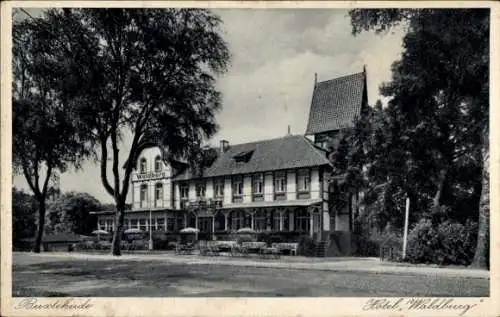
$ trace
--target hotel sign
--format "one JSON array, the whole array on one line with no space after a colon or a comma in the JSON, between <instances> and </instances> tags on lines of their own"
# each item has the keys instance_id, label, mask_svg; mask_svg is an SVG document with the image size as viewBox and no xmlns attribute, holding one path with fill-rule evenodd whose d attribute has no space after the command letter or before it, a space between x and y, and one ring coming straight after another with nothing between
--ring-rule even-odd
<instances>
[{"instance_id":1,"label":"hotel sign","mask_svg":"<svg viewBox=\"0 0 500 317\"><path fill-rule=\"evenodd\" d=\"M167 176L165 172L150 172L152 173L148 173L136 174L137 181L138 180L148 180L155 179L166 178Z\"/></svg>"}]
</instances>

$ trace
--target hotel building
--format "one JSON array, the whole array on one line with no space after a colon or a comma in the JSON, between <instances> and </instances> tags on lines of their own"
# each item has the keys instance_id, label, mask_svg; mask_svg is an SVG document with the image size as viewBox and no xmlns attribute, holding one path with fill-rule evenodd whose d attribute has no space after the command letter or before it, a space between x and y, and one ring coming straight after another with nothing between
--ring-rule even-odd
<instances>
[{"instance_id":1,"label":"hotel building","mask_svg":"<svg viewBox=\"0 0 500 317\"><path fill-rule=\"evenodd\" d=\"M327 239L332 231L351 232L353 214L358 206L357 195L342 197L332 195L332 168L325 149L327 140L335 139L338 132L353 125L355 119L367 105L366 71L322 82L315 82L307 127L305 135L289 135L279 138L234 145L221 140L216 160L199 175L194 175L188 170L181 171L167 164L162 160L160 150L156 148L148 148L142 152L132 177L132 208L125 214L125 228L138 228L145 231L177 232L184 227L195 227L209 237L220 232L234 232L243 227L249 227L258 232L294 232L312 237L318 241ZM110 231L114 231L113 216L111 212L99 212L98 217L98 228Z\"/></svg>"}]
</instances>

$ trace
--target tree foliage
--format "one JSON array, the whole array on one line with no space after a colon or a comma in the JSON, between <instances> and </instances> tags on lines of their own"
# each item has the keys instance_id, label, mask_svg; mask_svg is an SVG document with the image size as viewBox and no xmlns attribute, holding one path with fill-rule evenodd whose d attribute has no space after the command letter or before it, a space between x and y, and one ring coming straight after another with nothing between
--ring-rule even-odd
<instances>
[{"instance_id":1,"label":"tree foliage","mask_svg":"<svg viewBox=\"0 0 500 317\"><path fill-rule=\"evenodd\" d=\"M448 219L464 222L468 217L476 221L480 212L479 203L483 186L481 177L484 169L482 149L487 146L488 138L489 58L489 10L477 9L366 10L357 9L350 11L353 34L369 30L384 32L399 24L405 24L407 31L403 39L403 53L401 59L392 65L392 80L381 87L381 94L391 99L386 109L375 109L381 116L372 118L373 137L365 152L367 158L368 178L373 185L384 184L384 194L401 192L410 198L413 213L430 218L436 225Z\"/></svg>"},{"instance_id":2,"label":"tree foliage","mask_svg":"<svg viewBox=\"0 0 500 317\"><path fill-rule=\"evenodd\" d=\"M41 50L45 52L53 52L60 66L58 76L65 79L64 84L58 89L87 128L88 133L97 142L102 182L105 189L115 200L117 207L113 254L118 255L126 196L128 192L131 174L143 149L154 146L161 147L165 161L180 158L192 162L201 146L202 142L217 131L215 116L221 105L221 97L215 86L216 75L226 71L229 59L227 45L220 34L221 20L208 10L190 9L56 9L47 11L43 18L50 32L38 34L49 39ZM124 162L120 162L121 139L131 134L131 143ZM112 178L108 178L108 158L110 162Z\"/></svg>"},{"instance_id":3,"label":"tree foliage","mask_svg":"<svg viewBox=\"0 0 500 317\"><path fill-rule=\"evenodd\" d=\"M45 201L50 190L50 180L56 171L63 172L71 166L78 166L90 152L88 140L80 130L81 124L74 112L60 92L59 87L64 84L64 78L57 77L55 71L61 66L51 53L40 49L47 44L44 37L39 36L40 32L45 32L45 24L39 19L29 19L13 24L13 95L12 99L13 121L13 167L15 172L23 174L37 201L39 210L38 220L38 230L35 247L35 252L40 252L40 246L43 233L45 214Z\"/></svg>"},{"instance_id":4,"label":"tree foliage","mask_svg":"<svg viewBox=\"0 0 500 317\"><path fill-rule=\"evenodd\" d=\"M15 247L24 239L34 237L36 230L36 222L37 202L33 195L28 194L14 187L13 186L12 193L12 238L13 246Z\"/></svg>"},{"instance_id":5,"label":"tree foliage","mask_svg":"<svg viewBox=\"0 0 500 317\"><path fill-rule=\"evenodd\" d=\"M70 192L62 195L56 200L49 205L47 219L46 232L71 232L76 234L87 235L91 233L97 226L97 218L89 213L91 212L103 210L103 207L97 199L88 193Z\"/></svg>"}]
</instances>

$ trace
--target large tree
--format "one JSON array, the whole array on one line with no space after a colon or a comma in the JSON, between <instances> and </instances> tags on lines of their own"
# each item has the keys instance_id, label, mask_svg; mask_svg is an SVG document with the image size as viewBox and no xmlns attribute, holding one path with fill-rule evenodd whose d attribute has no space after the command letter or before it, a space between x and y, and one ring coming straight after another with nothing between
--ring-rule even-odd
<instances>
[{"instance_id":1,"label":"large tree","mask_svg":"<svg viewBox=\"0 0 500 317\"><path fill-rule=\"evenodd\" d=\"M430 213L434 219L453 216L457 217L455 201L458 195L464 195L460 188L469 188L472 193L468 200L474 202L472 212L479 215L479 236L476 254L484 254L489 230L489 205L479 204L481 195L486 195L483 173L485 152L487 154L488 128L489 10L456 9L452 10L423 9L419 10L364 10L358 9L350 11L354 34L373 28L376 32L383 32L404 21L407 32L403 39L403 52L401 60L393 63L393 79L380 90L384 95L392 97L389 106L400 112L399 123L402 128L399 133L409 154L405 161L411 161L421 175L426 175L431 184L425 184L425 179L413 178L412 183L416 185L421 196L423 191L431 189L432 205ZM483 256L477 257L476 266L487 267L487 259ZM391 151L401 149L396 146L390 146Z\"/></svg>"},{"instance_id":2,"label":"large tree","mask_svg":"<svg viewBox=\"0 0 500 317\"><path fill-rule=\"evenodd\" d=\"M61 90L63 95L71 104L97 142L102 183L105 189L114 199L116 206L112 254L120 255L120 238L124 221L125 202L129 188L131 174L143 149L153 146L161 147L166 160L177 158L189 161L198 156L202 142L214 134L217 129L215 114L221 105L221 97L215 86L215 76L226 70L230 56L226 43L220 34L221 20L208 10L194 9L66 9L48 11L43 18L50 31L51 39L43 50L52 52L64 67L59 75L67 80ZM120 162L120 150L124 150L122 138L129 138L130 146ZM111 166L111 181L108 170Z\"/></svg>"},{"instance_id":3,"label":"large tree","mask_svg":"<svg viewBox=\"0 0 500 317\"><path fill-rule=\"evenodd\" d=\"M38 206L38 221L36 239L34 251L39 253L43 234L47 196L50 192L50 180L56 171L63 172L70 166L78 167L84 157L89 154L88 142L80 131L80 126L76 117L66 102L62 99L58 86L63 85L63 79L54 75L54 68L59 67L58 61L54 60L52 56L39 49L45 39L37 35L45 26L41 21L34 19L28 19L15 23L13 27L13 87L12 106L13 118L13 165L15 173L22 173L34 195Z\"/></svg>"},{"instance_id":4,"label":"large tree","mask_svg":"<svg viewBox=\"0 0 500 317\"><path fill-rule=\"evenodd\" d=\"M48 213L46 231L61 232L72 232L77 234L88 235L96 228L97 221L96 217L90 214L91 211L98 211L103 209L101 203L94 197L88 193L74 192L69 192L62 195L52 203L48 209Z\"/></svg>"}]
</instances>

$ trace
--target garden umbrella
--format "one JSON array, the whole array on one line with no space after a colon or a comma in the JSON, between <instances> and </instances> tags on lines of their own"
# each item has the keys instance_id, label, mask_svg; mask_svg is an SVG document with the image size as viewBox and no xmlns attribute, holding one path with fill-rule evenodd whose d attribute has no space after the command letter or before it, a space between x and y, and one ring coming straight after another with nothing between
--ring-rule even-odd
<instances>
[{"instance_id":1,"label":"garden umbrella","mask_svg":"<svg viewBox=\"0 0 500 317\"><path fill-rule=\"evenodd\" d=\"M131 229L126 229L124 232L124 234L132 234L143 233L143 231L137 228L129 228Z\"/></svg>"},{"instance_id":2,"label":"garden umbrella","mask_svg":"<svg viewBox=\"0 0 500 317\"><path fill-rule=\"evenodd\" d=\"M257 232L254 229L250 228L242 228L238 230L237 229L237 233L248 234L254 234Z\"/></svg>"},{"instance_id":3,"label":"garden umbrella","mask_svg":"<svg viewBox=\"0 0 500 317\"><path fill-rule=\"evenodd\" d=\"M110 234L106 231L101 229L97 229L99 230L95 230L91 233L94 235L97 235L98 239L99 240L100 240L100 236L102 235L106 235Z\"/></svg>"},{"instance_id":4,"label":"garden umbrella","mask_svg":"<svg viewBox=\"0 0 500 317\"><path fill-rule=\"evenodd\" d=\"M191 227L187 227L181 230L179 231L182 233L199 233L199 229Z\"/></svg>"}]
</instances>

